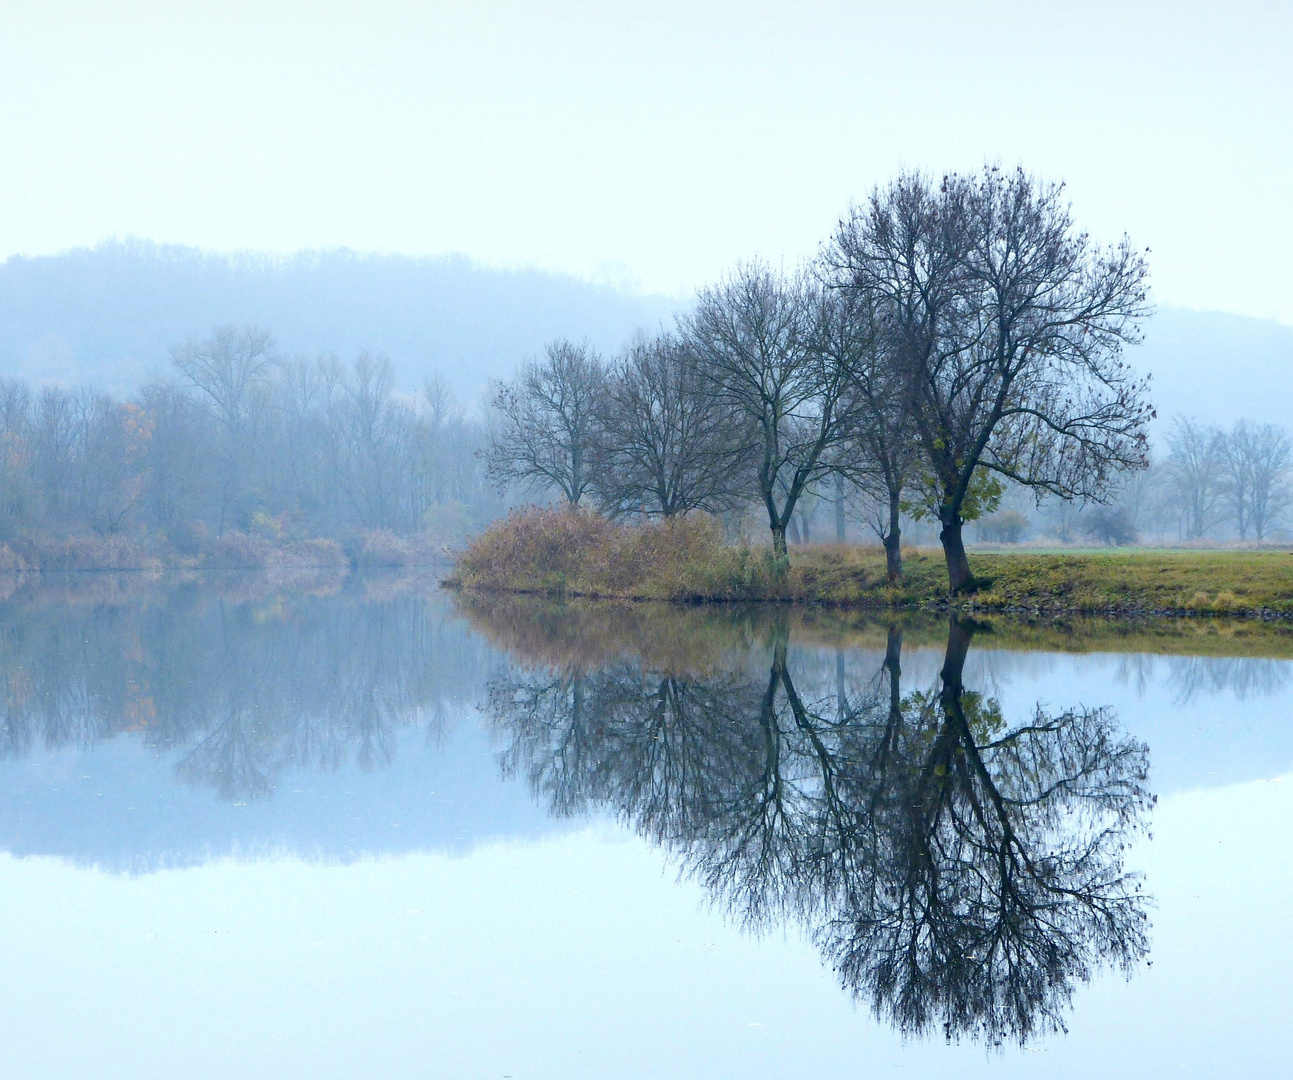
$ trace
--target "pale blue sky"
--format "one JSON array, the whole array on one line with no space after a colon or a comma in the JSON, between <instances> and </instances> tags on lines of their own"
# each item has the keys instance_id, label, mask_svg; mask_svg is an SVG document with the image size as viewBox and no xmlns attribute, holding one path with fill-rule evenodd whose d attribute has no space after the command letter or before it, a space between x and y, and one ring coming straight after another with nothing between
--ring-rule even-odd
<instances>
[{"instance_id":1,"label":"pale blue sky","mask_svg":"<svg viewBox=\"0 0 1293 1080\"><path fill-rule=\"evenodd\" d=\"M427 255L456 251L493 265L533 265L683 294L750 253L791 261L811 253L845 206L902 166L971 169L991 157L1067 181L1079 222L1101 238L1124 232L1151 248L1156 300L1293 321L1293 201L1288 198L1293 122L1287 51L1293 29L1288 3L888 4L271 3L5 3L0 23L0 256L46 253L129 235L225 250L333 247Z\"/></svg>"}]
</instances>

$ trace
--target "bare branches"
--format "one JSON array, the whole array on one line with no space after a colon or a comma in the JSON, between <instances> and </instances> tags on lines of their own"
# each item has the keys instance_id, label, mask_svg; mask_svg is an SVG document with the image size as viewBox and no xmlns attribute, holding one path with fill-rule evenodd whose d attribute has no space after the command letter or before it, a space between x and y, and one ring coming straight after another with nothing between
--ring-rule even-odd
<instances>
[{"instance_id":1,"label":"bare branches","mask_svg":"<svg viewBox=\"0 0 1293 1080\"><path fill-rule=\"evenodd\" d=\"M578 345L562 340L548 346L544 359L527 363L517 378L497 386L492 403L500 421L486 456L489 475L501 486L516 481L537 491L558 488L571 506L577 506L592 482L591 466L596 444L598 417L606 382L603 362L586 343Z\"/></svg>"},{"instance_id":2,"label":"bare branches","mask_svg":"<svg viewBox=\"0 0 1293 1080\"><path fill-rule=\"evenodd\" d=\"M731 506L750 467L746 422L741 413L712 399L700 364L692 351L676 336L664 334L635 342L617 362L609 380L600 425L594 485L600 504L612 514L643 513L669 516L694 510L721 511Z\"/></svg>"},{"instance_id":3,"label":"bare branches","mask_svg":"<svg viewBox=\"0 0 1293 1080\"><path fill-rule=\"evenodd\" d=\"M273 361L272 354L273 340L268 331L255 327L237 328L230 326L216 329L208 340L173 347L171 351L172 362L185 378L208 402L215 416L231 432L240 431L247 421L251 394L256 386L267 378Z\"/></svg>"},{"instance_id":4,"label":"bare branches","mask_svg":"<svg viewBox=\"0 0 1293 1080\"><path fill-rule=\"evenodd\" d=\"M1074 228L1059 185L1042 184L1020 171L1008 175L990 167L977 177L946 176L937 188L921 174L905 174L841 223L825 257L838 283L874 304L904 389L905 405L936 491L951 588L956 592L973 584L960 533L977 476L985 469L1036 491L1071 499L1103 499L1120 471L1147 464L1146 427L1153 414L1146 397L1147 385L1121 360L1122 347L1139 341L1139 323L1147 314L1144 259L1126 241L1101 251Z\"/></svg>"},{"instance_id":5,"label":"bare branches","mask_svg":"<svg viewBox=\"0 0 1293 1080\"><path fill-rule=\"evenodd\" d=\"M764 503L778 565L789 565L785 534L801 496L832 469L832 451L849 436L848 385L837 338L832 336L830 299L804 274L790 279L761 264L743 264L725 281L700 293L694 311L684 320L684 339L704 369L709 394L719 409L729 410L745 419L749 453L754 463L749 494Z\"/></svg>"}]
</instances>

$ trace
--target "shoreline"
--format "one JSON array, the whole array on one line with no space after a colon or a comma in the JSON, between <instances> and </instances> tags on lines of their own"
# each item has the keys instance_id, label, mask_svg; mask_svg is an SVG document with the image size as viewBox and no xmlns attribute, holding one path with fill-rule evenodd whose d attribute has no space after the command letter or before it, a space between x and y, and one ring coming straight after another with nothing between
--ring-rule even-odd
<instances>
[{"instance_id":1,"label":"shoreline","mask_svg":"<svg viewBox=\"0 0 1293 1080\"><path fill-rule=\"evenodd\" d=\"M1175 618L1208 615L1267 621L1293 619L1293 555L1285 549L1211 551L1115 548L1100 552L970 552L974 591L949 597L945 560L938 549L903 549L903 576L892 584L887 580L885 554L879 546L817 545L792 548L788 567L775 565L770 548L730 542L715 519L698 516L627 525L608 521L592 513L529 509L494 523L459 553L445 586L505 593L631 600L660 600L682 604L793 602L844 609L953 611L1044 617L1078 616Z\"/></svg>"}]
</instances>

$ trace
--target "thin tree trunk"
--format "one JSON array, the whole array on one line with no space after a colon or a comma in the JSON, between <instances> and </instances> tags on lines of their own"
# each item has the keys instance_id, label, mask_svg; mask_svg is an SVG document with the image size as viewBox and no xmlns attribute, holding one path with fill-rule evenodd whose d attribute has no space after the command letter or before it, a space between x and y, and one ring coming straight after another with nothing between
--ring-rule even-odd
<instances>
[{"instance_id":1,"label":"thin tree trunk","mask_svg":"<svg viewBox=\"0 0 1293 1080\"><path fill-rule=\"evenodd\" d=\"M836 648L836 686L837 708L837 721L843 723L847 712L847 698L845 686L846 676L844 649Z\"/></svg>"},{"instance_id":2,"label":"thin tree trunk","mask_svg":"<svg viewBox=\"0 0 1293 1080\"><path fill-rule=\"evenodd\" d=\"M973 576L970 570L962 536L962 523L956 513L950 513L944 518L940 538L944 552L949 578L949 592L954 595L971 590L974 582Z\"/></svg>"},{"instance_id":3,"label":"thin tree trunk","mask_svg":"<svg viewBox=\"0 0 1293 1080\"><path fill-rule=\"evenodd\" d=\"M900 494L891 490L889 500L889 523L887 535L883 539L886 556L887 579L891 584L899 581L902 577L903 572L900 545Z\"/></svg>"},{"instance_id":4,"label":"thin tree trunk","mask_svg":"<svg viewBox=\"0 0 1293 1080\"><path fill-rule=\"evenodd\" d=\"M846 543L846 530L844 484L842 476L837 473L835 479L835 494L834 505L836 541L841 544Z\"/></svg>"},{"instance_id":5,"label":"thin tree trunk","mask_svg":"<svg viewBox=\"0 0 1293 1080\"><path fill-rule=\"evenodd\" d=\"M901 720L901 671L900 662L903 634L900 624L891 624L888 629L884 666L889 678L890 704L890 722L894 723Z\"/></svg>"}]
</instances>

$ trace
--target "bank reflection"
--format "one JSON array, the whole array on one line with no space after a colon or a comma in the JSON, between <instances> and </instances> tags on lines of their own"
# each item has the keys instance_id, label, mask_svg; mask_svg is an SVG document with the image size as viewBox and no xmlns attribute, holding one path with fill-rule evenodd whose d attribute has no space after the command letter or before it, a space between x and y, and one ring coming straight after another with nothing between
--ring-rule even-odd
<instances>
[{"instance_id":1,"label":"bank reflection","mask_svg":"<svg viewBox=\"0 0 1293 1080\"><path fill-rule=\"evenodd\" d=\"M867 672L840 651L833 665L795 645L787 616L762 617L715 634L684 663L662 663L600 629L599 645L576 646L568 618L543 642L541 623L497 611L476 614L477 624L524 661L491 681L488 710L504 743L504 761L557 815L609 810L672 852L720 904L754 930L796 921L805 928L849 990L906 1033L1025 1041L1040 1030L1062 1028L1073 990L1099 967L1131 968L1146 955L1146 900L1123 858L1128 842L1145 826L1152 797L1146 787L1148 748L1124 736L1107 709L1077 708L1006 718L997 701L963 685L974 627L954 620L948 625L942 671L930 685L906 687L902 671L903 627L888 627L882 660Z\"/></svg>"}]
</instances>

